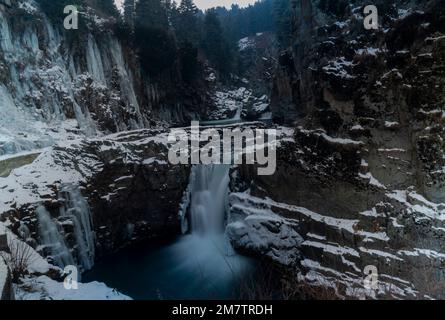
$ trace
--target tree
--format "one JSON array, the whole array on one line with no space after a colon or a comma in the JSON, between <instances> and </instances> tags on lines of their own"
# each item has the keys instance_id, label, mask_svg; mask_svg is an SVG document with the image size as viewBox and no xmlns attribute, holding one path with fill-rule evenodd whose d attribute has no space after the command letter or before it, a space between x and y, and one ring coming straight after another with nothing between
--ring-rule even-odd
<instances>
[{"instance_id":1,"label":"tree","mask_svg":"<svg viewBox=\"0 0 445 320\"><path fill-rule=\"evenodd\" d=\"M329 15L334 15L332 16L340 17L344 15L345 11L348 6L348 1L346 0L320 0L318 4L318 8L322 11Z\"/></svg>"},{"instance_id":2,"label":"tree","mask_svg":"<svg viewBox=\"0 0 445 320\"><path fill-rule=\"evenodd\" d=\"M199 21L198 16L199 10L193 2L193 0L182 0L177 10L177 15L175 21L175 30L179 40L189 42L193 44L197 44L199 40Z\"/></svg>"},{"instance_id":3,"label":"tree","mask_svg":"<svg viewBox=\"0 0 445 320\"><path fill-rule=\"evenodd\" d=\"M136 28L153 28L158 29L167 30L169 26L168 22L167 13L165 7L162 5L161 0L139 0L136 5L135 14L135 22Z\"/></svg>"},{"instance_id":4,"label":"tree","mask_svg":"<svg viewBox=\"0 0 445 320\"><path fill-rule=\"evenodd\" d=\"M115 17L119 16L119 13L114 1L115 0L96 0L95 3L95 7L104 14L107 15L111 16L115 16Z\"/></svg>"},{"instance_id":5,"label":"tree","mask_svg":"<svg viewBox=\"0 0 445 320\"><path fill-rule=\"evenodd\" d=\"M274 17L277 40L281 48L285 48L289 47L291 41L292 35L292 10L290 1L286 0L275 0L274 5Z\"/></svg>"},{"instance_id":6,"label":"tree","mask_svg":"<svg viewBox=\"0 0 445 320\"><path fill-rule=\"evenodd\" d=\"M222 75L226 75L230 73L232 65L231 66L232 57L228 42L224 38L223 32L220 21L216 12L213 8L209 10L207 10L204 22L204 36L202 46L206 55L209 60Z\"/></svg>"},{"instance_id":7,"label":"tree","mask_svg":"<svg viewBox=\"0 0 445 320\"><path fill-rule=\"evenodd\" d=\"M175 65L178 55L175 42L171 33L163 29L147 28L139 28L136 32L136 42L138 49L142 70L151 77L161 77L165 70L172 70Z\"/></svg>"},{"instance_id":8,"label":"tree","mask_svg":"<svg viewBox=\"0 0 445 320\"><path fill-rule=\"evenodd\" d=\"M186 82L191 82L197 77L200 66L198 58L198 48L189 42L186 41L181 43L179 50L179 55L181 64L180 66L182 79Z\"/></svg>"},{"instance_id":9,"label":"tree","mask_svg":"<svg viewBox=\"0 0 445 320\"><path fill-rule=\"evenodd\" d=\"M166 11L167 16L169 25L172 26L173 23L176 18L177 14L178 14L178 10L176 1L172 0L162 0L162 2L161 2Z\"/></svg>"},{"instance_id":10,"label":"tree","mask_svg":"<svg viewBox=\"0 0 445 320\"><path fill-rule=\"evenodd\" d=\"M135 0L125 0L124 3L124 19L126 24L132 29L134 28L135 24Z\"/></svg>"},{"instance_id":11,"label":"tree","mask_svg":"<svg viewBox=\"0 0 445 320\"><path fill-rule=\"evenodd\" d=\"M160 0L138 0L135 12L135 37L140 59L142 69L149 75L155 77L159 77L165 71L173 67L178 57L175 40L170 30L166 9Z\"/></svg>"}]
</instances>

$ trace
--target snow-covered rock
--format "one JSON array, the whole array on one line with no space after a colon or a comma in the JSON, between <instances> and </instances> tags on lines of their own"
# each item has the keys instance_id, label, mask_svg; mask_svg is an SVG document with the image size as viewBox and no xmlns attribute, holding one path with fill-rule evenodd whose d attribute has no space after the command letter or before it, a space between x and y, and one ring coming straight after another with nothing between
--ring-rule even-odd
<instances>
[{"instance_id":1,"label":"snow-covered rock","mask_svg":"<svg viewBox=\"0 0 445 320\"><path fill-rule=\"evenodd\" d=\"M15 294L17 300L99 300L131 300L131 298L115 290L108 287L104 284L99 282L83 283L78 283L78 288L67 290L64 286L63 282L58 282L53 280L46 276L42 276L35 278L23 278L21 284L15 286Z\"/></svg>"}]
</instances>

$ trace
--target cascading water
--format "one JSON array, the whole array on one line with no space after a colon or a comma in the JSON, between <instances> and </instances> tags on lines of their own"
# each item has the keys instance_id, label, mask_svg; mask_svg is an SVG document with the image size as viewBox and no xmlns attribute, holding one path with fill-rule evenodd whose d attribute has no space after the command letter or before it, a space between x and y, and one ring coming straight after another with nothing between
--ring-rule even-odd
<instances>
[{"instance_id":1,"label":"cascading water","mask_svg":"<svg viewBox=\"0 0 445 320\"><path fill-rule=\"evenodd\" d=\"M92 222L91 213L87 202L83 197L77 187L69 185L65 185L61 191L61 200L64 204L60 210L60 216L69 218L73 224L77 248L76 252L78 262L83 269L84 270L88 270L92 268L94 264L95 250L95 238L92 226Z\"/></svg>"},{"instance_id":2,"label":"cascading water","mask_svg":"<svg viewBox=\"0 0 445 320\"><path fill-rule=\"evenodd\" d=\"M52 219L49 213L43 206L39 206L36 210L39 225L38 227L40 239L40 243L44 250L48 250L47 251L56 265L62 268L68 265L75 265L74 260L72 255L66 244L63 236L56 223Z\"/></svg>"},{"instance_id":3,"label":"cascading water","mask_svg":"<svg viewBox=\"0 0 445 320\"><path fill-rule=\"evenodd\" d=\"M145 244L120 252L115 256L95 266L92 271L85 275L87 281L102 281L137 299L232 299L239 296L240 280L245 279L255 266L254 262L250 259L236 254L224 233L224 223L227 204L230 166L221 165L198 165L193 167L189 186L183 201L180 212L183 222L183 231L188 233L171 242L159 244Z\"/></svg>"},{"instance_id":4,"label":"cascading water","mask_svg":"<svg viewBox=\"0 0 445 320\"><path fill-rule=\"evenodd\" d=\"M220 234L223 232L227 200L229 180L229 171L230 167L226 165L198 165L193 168L191 186L191 207L190 205L192 233L197 234L202 236Z\"/></svg>"}]
</instances>

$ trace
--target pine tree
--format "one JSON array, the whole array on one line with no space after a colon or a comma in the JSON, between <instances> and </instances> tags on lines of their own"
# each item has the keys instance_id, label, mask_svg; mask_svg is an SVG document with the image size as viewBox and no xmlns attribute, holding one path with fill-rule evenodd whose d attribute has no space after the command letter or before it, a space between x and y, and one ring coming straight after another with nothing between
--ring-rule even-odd
<instances>
[{"instance_id":1,"label":"pine tree","mask_svg":"<svg viewBox=\"0 0 445 320\"><path fill-rule=\"evenodd\" d=\"M98 9L103 13L107 15L113 16L117 17L119 14L118 10L115 4L114 0L96 0L95 4L97 9Z\"/></svg>"},{"instance_id":2,"label":"pine tree","mask_svg":"<svg viewBox=\"0 0 445 320\"><path fill-rule=\"evenodd\" d=\"M229 45L224 37L223 32L220 21L216 12L213 8L209 10L207 10L204 23L204 36L202 46L205 52L207 57L220 73L224 75L230 73L232 65L232 57Z\"/></svg>"},{"instance_id":3,"label":"pine tree","mask_svg":"<svg viewBox=\"0 0 445 320\"><path fill-rule=\"evenodd\" d=\"M162 5L161 0L139 0L136 5L135 16L135 24L138 29L142 27L147 28L153 28L158 29L167 30L169 25L168 22L167 13L165 7Z\"/></svg>"},{"instance_id":4,"label":"pine tree","mask_svg":"<svg viewBox=\"0 0 445 320\"><path fill-rule=\"evenodd\" d=\"M138 50L142 68L148 75L155 77L160 77L164 72L172 69L178 56L175 41L170 29L166 9L160 0L139 0L136 5L135 16L135 38Z\"/></svg>"},{"instance_id":5,"label":"pine tree","mask_svg":"<svg viewBox=\"0 0 445 320\"><path fill-rule=\"evenodd\" d=\"M275 0L274 5L274 19L277 38L279 44L281 48L285 48L289 47L292 36L292 10L291 6L290 1L286 0Z\"/></svg>"},{"instance_id":6,"label":"pine tree","mask_svg":"<svg viewBox=\"0 0 445 320\"><path fill-rule=\"evenodd\" d=\"M179 5L178 11L182 14L190 13L194 15L196 15L199 11L199 10L194 3L193 0L181 0L180 7Z\"/></svg>"},{"instance_id":7,"label":"pine tree","mask_svg":"<svg viewBox=\"0 0 445 320\"><path fill-rule=\"evenodd\" d=\"M176 33L178 37L181 41L185 41L189 42L193 44L197 44L199 40L199 22L197 14L198 14L199 10L193 2L193 0L182 0L177 10L178 12L176 19L175 27Z\"/></svg>"},{"instance_id":8,"label":"pine tree","mask_svg":"<svg viewBox=\"0 0 445 320\"><path fill-rule=\"evenodd\" d=\"M172 0L162 0L161 4L162 4L165 9L170 27L172 25L174 20L175 20L178 13L178 10L176 1Z\"/></svg>"},{"instance_id":9,"label":"pine tree","mask_svg":"<svg viewBox=\"0 0 445 320\"><path fill-rule=\"evenodd\" d=\"M318 4L319 9L327 14L339 17L345 14L345 9L346 9L348 5L348 1L346 0L320 0Z\"/></svg>"},{"instance_id":10,"label":"pine tree","mask_svg":"<svg viewBox=\"0 0 445 320\"><path fill-rule=\"evenodd\" d=\"M132 29L134 28L135 24L135 0L125 0L124 3L124 19L126 24Z\"/></svg>"},{"instance_id":11,"label":"pine tree","mask_svg":"<svg viewBox=\"0 0 445 320\"><path fill-rule=\"evenodd\" d=\"M198 48L189 42L182 42L179 48L180 62L180 68L182 79L186 82L192 82L196 77L200 68L200 64L198 58Z\"/></svg>"}]
</instances>

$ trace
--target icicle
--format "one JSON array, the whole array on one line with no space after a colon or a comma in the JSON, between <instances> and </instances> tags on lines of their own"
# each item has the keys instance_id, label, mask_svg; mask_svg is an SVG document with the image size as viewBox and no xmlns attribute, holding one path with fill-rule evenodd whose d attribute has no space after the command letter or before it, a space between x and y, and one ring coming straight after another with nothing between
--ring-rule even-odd
<instances>
[{"instance_id":1,"label":"icicle","mask_svg":"<svg viewBox=\"0 0 445 320\"><path fill-rule=\"evenodd\" d=\"M105 75L102 61L101 54L95 41L91 36L89 36L87 46L87 62L88 70L94 79L104 85L106 85Z\"/></svg>"},{"instance_id":2,"label":"icicle","mask_svg":"<svg viewBox=\"0 0 445 320\"><path fill-rule=\"evenodd\" d=\"M118 41L114 39L109 39L110 45L109 46L113 61L114 65L119 71L120 87L123 96L127 97L132 107L134 108L137 115L138 119L137 127L133 128L134 129L142 128L144 125L143 118L140 111L139 103L138 103L133 85L133 77L126 64L124 58L121 45Z\"/></svg>"},{"instance_id":3,"label":"icicle","mask_svg":"<svg viewBox=\"0 0 445 320\"><path fill-rule=\"evenodd\" d=\"M13 50L12 38L11 35L9 26L6 17L5 18L3 14L0 10L0 48L5 52L9 52Z\"/></svg>"},{"instance_id":4,"label":"icicle","mask_svg":"<svg viewBox=\"0 0 445 320\"><path fill-rule=\"evenodd\" d=\"M74 260L71 253L67 247L65 240L57 226L55 222L51 218L50 214L43 206L39 206L36 210L38 221L38 227L41 245L45 248L49 250L50 255L56 265L62 268L68 265L75 265Z\"/></svg>"},{"instance_id":5,"label":"icicle","mask_svg":"<svg viewBox=\"0 0 445 320\"><path fill-rule=\"evenodd\" d=\"M83 267L84 270L88 270L92 268L94 264L95 250L95 236L92 227L92 219L90 210L87 202L81 194L79 188L71 185L65 185L61 191L61 198L64 202L64 206L60 210L60 215L63 217L69 217L73 223L75 236L77 247L77 256L79 264Z\"/></svg>"}]
</instances>

